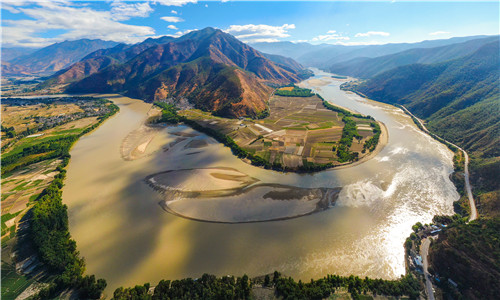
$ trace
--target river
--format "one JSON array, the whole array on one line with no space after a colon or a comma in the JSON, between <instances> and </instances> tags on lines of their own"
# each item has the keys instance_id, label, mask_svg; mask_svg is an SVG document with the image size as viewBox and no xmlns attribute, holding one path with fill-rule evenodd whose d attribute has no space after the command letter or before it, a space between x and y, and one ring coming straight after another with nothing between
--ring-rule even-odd
<instances>
[{"instance_id":1,"label":"river","mask_svg":"<svg viewBox=\"0 0 500 300\"><path fill-rule=\"evenodd\" d=\"M72 149L62 200L68 205L70 231L87 266L87 272L106 279L108 283L107 293L111 294L117 286L131 286L148 282L154 285L160 280L200 276L204 273L258 276L277 270L286 275L305 280L322 277L329 274L369 276L375 278L394 279L405 273L403 244L415 222L429 223L435 214L453 214L453 202L459 197L449 177L453 169L451 152L443 145L421 132L401 110L392 106L371 101L340 90L340 81L332 79L328 73L316 71L314 76L300 85L311 88L333 103L372 116L386 125L389 136L388 144L371 160L349 168L329 170L313 174L285 174L251 166L232 155L229 149L202 135L197 139L205 139L208 145L191 154L166 149L165 145L174 142L180 147L188 141L178 141L178 132L197 134L191 129L183 126L162 128L150 142L143 158L126 162L122 157L120 148L125 138L142 124L151 105L138 100L115 96L108 97L120 106L120 112L90 134L81 138ZM146 183L145 177L174 169L231 168L263 182L303 188L341 188L337 201L331 208L324 211L288 220L255 223L227 224L196 221L177 216L165 211L160 204L165 200L165 195L157 192ZM186 185L204 184L204 179L178 177L178 181L186 180Z\"/></svg>"}]
</instances>

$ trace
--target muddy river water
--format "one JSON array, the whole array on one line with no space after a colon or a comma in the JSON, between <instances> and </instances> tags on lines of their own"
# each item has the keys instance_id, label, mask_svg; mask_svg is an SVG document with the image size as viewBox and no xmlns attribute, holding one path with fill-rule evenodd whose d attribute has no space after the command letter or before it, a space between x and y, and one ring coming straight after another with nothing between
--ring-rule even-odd
<instances>
[{"instance_id":1,"label":"muddy river water","mask_svg":"<svg viewBox=\"0 0 500 300\"><path fill-rule=\"evenodd\" d=\"M410 234L412 224L430 222L434 214L452 214L452 202L458 199L458 195L448 176L453 171L451 151L420 131L399 108L367 100L340 90L341 82L333 79L330 74L317 71L314 76L300 85L311 88L333 103L372 116L386 125L389 137L387 145L372 159L349 168L329 170L313 174L285 174L254 167L233 156L229 150L211 139L184 126L159 128L154 136L138 146L142 154L133 160L123 159L123 140L132 145L130 134L139 128L146 118L152 104L119 96L109 96L120 108L120 112L90 134L81 138L71 151L71 157L62 198L69 209L70 231L86 261L87 272L106 279L108 283L107 294L119 286L131 286L150 281L154 286L159 280L200 276L204 273L258 276L278 270L282 273L303 280L322 277L327 274L354 275L393 279L405 273L403 241ZM333 200L318 209L319 203L325 199Z\"/></svg>"}]
</instances>

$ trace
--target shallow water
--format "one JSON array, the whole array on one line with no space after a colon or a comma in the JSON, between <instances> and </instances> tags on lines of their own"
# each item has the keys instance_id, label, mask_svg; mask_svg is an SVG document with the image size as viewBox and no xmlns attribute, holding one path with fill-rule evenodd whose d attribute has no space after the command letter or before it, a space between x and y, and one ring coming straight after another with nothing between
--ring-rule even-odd
<instances>
[{"instance_id":1,"label":"shallow water","mask_svg":"<svg viewBox=\"0 0 500 300\"><path fill-rule=\"evenodd\" d=\"M330 84L312 87L307 81L300 84L315 89L328 101L371 116L385 124L389 133L388 145L376 156L367 162L348 168L321 172L312 175L296 174L284 174L251 166L233 156L229 149L201 135L209 144L205 147L183 151L172 149L165 151L164 147L179 137L168 132L194 132L185 126L164 128L149 144L146 157L132 161L123 161L120 151L122 140L143 122L151 105L126 98L112 98L120 107L120 112L92 133L78 141L72 150L63 198L69 209L70 231L87 263L87 272L107 279L109 294L118 286L129 286L146 282L156 283L161 279L173 279L185 277L198 277L204 273L258 276L278 270L287 275L304 280L322 277L327 274L354 275L394 279L404 273L404 241L411 231L411 225L419 221L423 223L430 222L434 214L452 214L452 202L458 199L458 195L448 176L452 171L452 153L444 146L418 130L410 118L397 108L363 99L354 94L345 93L338 88L341 82L331 79L327 73L317 72L315 78ZM342 188L335 206L325 211L290 220L240 224L222 224L193 221L167 213L160 205L165 196L152 189L144 179L149 175L170 170L197 168L222 168L233 168L264 183L272 183L307 188ZM188 139L179 143L175 149L183 149Z\"/></svg>"}]
</instances>

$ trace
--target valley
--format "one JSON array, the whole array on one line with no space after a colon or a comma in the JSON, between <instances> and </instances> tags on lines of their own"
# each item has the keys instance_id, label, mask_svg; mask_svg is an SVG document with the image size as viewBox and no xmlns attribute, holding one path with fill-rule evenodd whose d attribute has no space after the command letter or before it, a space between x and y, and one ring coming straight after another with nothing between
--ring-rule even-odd
<instances>
[{"instance_id":1,"label":"valley","mask_svg":"<svg viewBox=\"0 0 500 300\"><path fill-rule=\"evenodd\" d=\"M317 70L316 76L309 81L326 83L316 87L306 81L299 85L315 91L334 104L370 115L386 124L389 136L388 144L372 159L348 168L329 170L312 174L281 173L249 165L233 155L230 150L209 137L184 126L169 126L159 131L148 144L143 157L130 161L124 161L119 149L127 136L147 120L151 104L116 96L105 96L120 105L120 113L87 137L80 140L73 149L63 196L69 208L70 230L86 260L88 271L107 279L109 292L118 286L130 286L139 281L157 282L161 278L180 278L188 276L199 276L204 272L239 275L242 268L251 277L279 270L298 279L319 278L334 270L336 274L356 274L386 278L395 278L404 273L404 251L402 245L415 221L429 222L435 214L451 213L453 202L458 196L447 175L452 171L451 154L444 146L421 133L409 117L397 108L363 99L339 90L340 82ZM177 183L158 178L158 188L153 188L145 179L174 170L201 170L176 173ZM202 192L200 183L208 181L196 174L206 174L224 185L210 185L216 192ZM316 210L323 188L341 188L339 192L330 191L327 198L332 205ZM303 217L274 222L227 224L292 216L306 213ZM248 189L227 177L223 172L238 172L241 183L256 188ZM105 254L117 248L132 249L111 257ZM258 198L244 193L262 192L270 196ZM285 191L290 201L279 200ZM142 220L139 227L129 220ZM286 250L280 247L284 243L292 246ZM332 255L344 259L329 260ZM103 145L99 148L91 148L96 143ZM211 222L198 222L190 219L206 220ZM243 193L234 192L243 187ZM422 201L413 202L416 196ZM204 169L212 172L199 173Z\"/></svg>"},{"instance_id":2,"label":"valley","mask_svg":"<svg viewBox=\"0 0 500 300\"><path fill-rule=\"evenodd\" d=\"M364 161L371 155L381 150L387 139L384 125L380 126L377 122L370 117L360 115L352 116L351 112L327 103L318 96L306 89L301 89L308 92L305 96L277 95L287 87L276 90L269 102L267 116L261 119L253 120L248 118L230 119L215 116L200 110L181 110L179 114L203 127L223 134L234 140L238 146L248 153L263 160L262 165L268 169L305 172L340 166L359 161ZM350 122L351 132L347 133L346 122ZM299 88L290 87L289 92Z\"/></svg>"},{"instance_id":3,"label":"valley","mask_svg":"<svg viewBox=\"0 0 500 300\"><path fill-rule=\"evenodd\" d=\"M151 1L68 1L2 1L1 86L1 300L83 299L141 300L174 299L290 300L295 299L493 299L500 291L500 185L500 66L498 2L470 3L299 1L214 1L173 0Z\"/></svg>"}]
</instances>

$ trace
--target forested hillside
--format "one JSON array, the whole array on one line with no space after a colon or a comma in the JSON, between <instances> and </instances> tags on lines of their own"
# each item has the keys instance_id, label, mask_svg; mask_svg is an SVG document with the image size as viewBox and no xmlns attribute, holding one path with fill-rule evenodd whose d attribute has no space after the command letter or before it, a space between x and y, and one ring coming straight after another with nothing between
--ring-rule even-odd
<instances>
[{"instance_id":1,"label":"forested hillside","mask_svg":"<svg viewBox=\"0 0 500 300\"><path fill-rule=\"evenodd\" d=\"M481 47L486 44L499 41L499 36L480 38L460 43L431 48L416 48L396 53L372 58L368 57L359 57L346 61L334 64L328 68L329 72L360 78L370 78L376 75L400 66L418 63L428 64L437 63L459 58L477 51Z\"/></svg>"},{"instance_id":2,"label":"forested hillside","mask_svg":"<svg viewBox=\"0 0 500 300\"><path fill-rule=\"evenodd\" d=\"M482 47L471 55L447 62L435 64L416 64L399 67L383 73L360 85L355 89L373 99L384 102L404 105L418 117L426 120L430 129L442 137L462 146L467 150L479 157L490 157L499 156L500 133L499 76L499 42L492 42Z\"/></svg>"},{"instance_id":3,"label":"forested hillside","mask_svg":"<svg viewBox=\"0 0 500 300\"><path fill-rule=\"evenodd\" d=\"M467 224L460 218L439 234L439 238L432 246L430 252L430 261L434 272L445 278L450 278L457 283L460 294L446 282L442 283L443 292L452 297L465 297L465 299L493 299L498 293L500 286L498 285L500 249L498 230L500 222L500 187L498 181L500 170L500 98L499 45L497 41L485 45L472 54L447 62L435 64L415 64L399 67L383 73L353 88L373 99L394 104L402 104L417 116L427 122L427 127L439 136L459 145L469 152L471 159L469 166L472 189L480 219ZM463 177L459 168L458 175ZM464 191L461 186L458 191Z\"/></svg>"}]
</instances>

